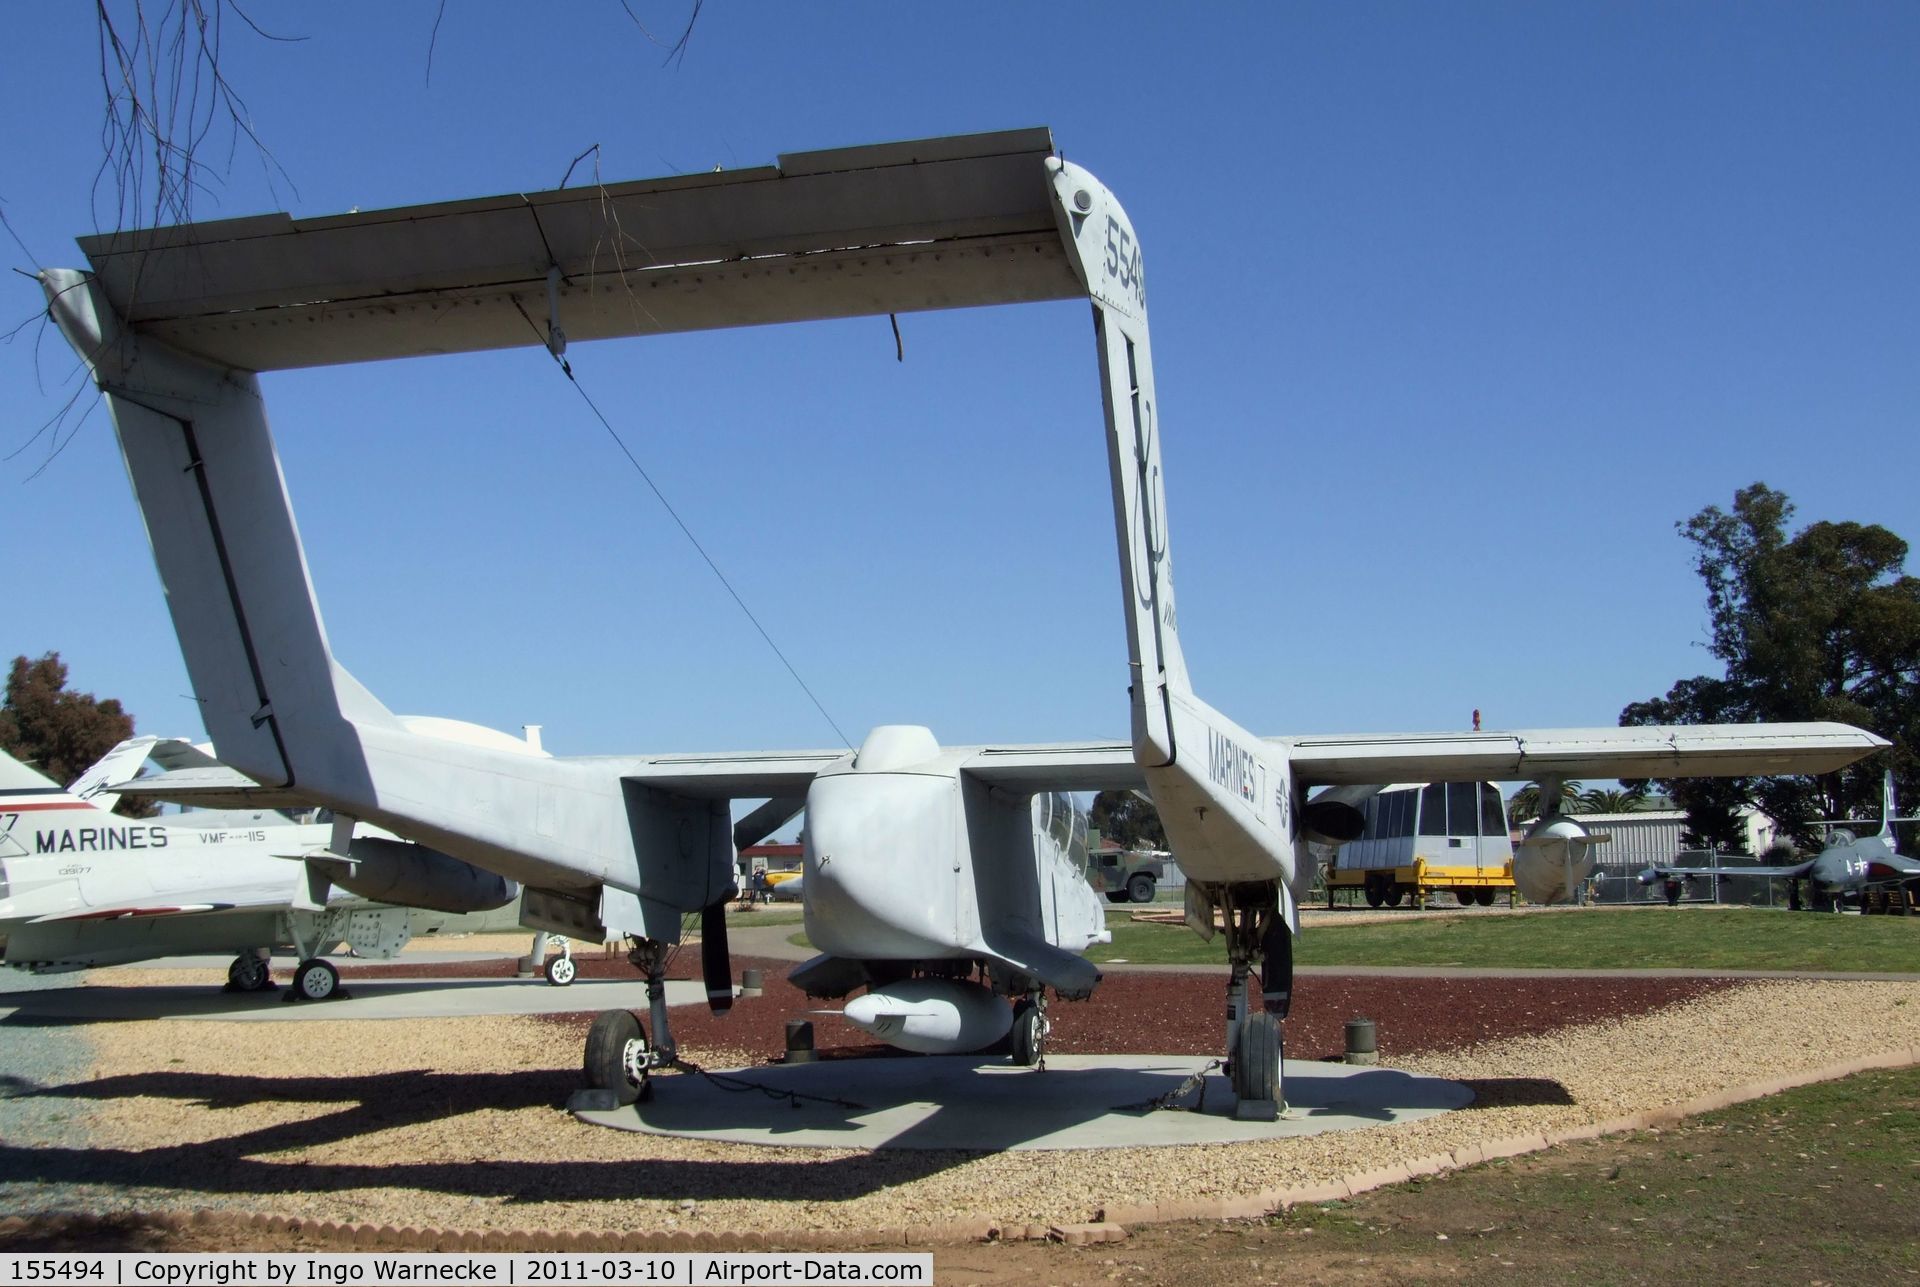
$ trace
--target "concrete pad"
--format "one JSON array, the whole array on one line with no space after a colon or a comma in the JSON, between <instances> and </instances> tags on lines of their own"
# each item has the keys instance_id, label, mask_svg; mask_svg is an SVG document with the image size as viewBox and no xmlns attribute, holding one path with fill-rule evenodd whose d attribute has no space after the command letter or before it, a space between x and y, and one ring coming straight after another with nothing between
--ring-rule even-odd
<instances>
[{"instance_id":1,"label":"concrete pad","mask_svg":"<svg viewBox=\"0 0 1920 1287\"><path fill-rule=\"evenodd\" d=\"M232 1021L286 1021L352 1019L409 1019L518 1014L544 1014L621 1009L647 1011L645 980L580 980L567 987L555 987L540 979L403 978L389 979L352 978L343 981L344 998L313 1002L286 1002L286 988L270 993L230 993L207 985L111 986L88 985L0 993L0 1021L15 1017L61 1020L122 1020L163 1018ZM669 1005L705 1003L704 983L672 979L666 984Z\"/></svg>"},{"instance_id":2,"label":"concrete pad","mask_svg":"<svg viewBox=\"0 0 1920 1287\"><path fill-rule=\"evenodd\" d=\"M1046 1072L970 1056L849 1059L728 1071L722 1086L696 1074L670 1073L654 1077L649 1101L624 1108L576 1113L583 1121L630 1131L741 1143L822 1148L999 1151L1171 1146L1298 1137L1428 1117L1471 1103L1473 1092L1459 1083L1387 1069L1290 1060L1283 1064L1287 1108L1276 1122L1238 1122L1227 1115L1233 1100L1227 1079L1216 1072L1205 1077L1205 1112L1145 1108L1211 1062L1202 1056L1048 1056ZM743 1082L777 1094L739 1094ZM1181 1102L1200 1103L1197 1090Z\"/></svg>"},{"instance_id":3,"label":"concrete pad","mask_svg":"<svg viewBox=\"0 0 1920 1287\"><path fill-rule=\"evenodd\" d=\"M444 950L419 951L409 950L394 958L364 958L348 954L329 954L328 958L340 965L374 967L386 965L417 965L441 963L467 963L479 961L503 961L515 958L516 953L501 951ZM92 971L111 983L111 971L121 969L146 970L174 969L185 970L225 970L234 958L234 953L171 956L119 965L92 967ZM296 953L282 949L272 954L271 963L272 969L291 971L300 959Z\"/></svg>"}]
</instances>

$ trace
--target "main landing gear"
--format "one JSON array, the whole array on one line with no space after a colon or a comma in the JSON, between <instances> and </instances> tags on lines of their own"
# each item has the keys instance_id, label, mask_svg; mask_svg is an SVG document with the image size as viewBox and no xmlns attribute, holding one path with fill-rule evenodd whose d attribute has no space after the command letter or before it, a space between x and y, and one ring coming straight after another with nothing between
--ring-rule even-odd
<instances>
[{"instance_id":1,"label":"main landing gear","mask_svg":"<svg viewBox=\"0 0 1920 1287\"><path fill-rule=\"evenodd\" d=\"M285 922L299 959L292 976L292 985L282 999L288 1002L339 1000L347 999L350 994L341 986L338 970L319 954L325 946L338 941L340 935L330 928L331 920L324 920L304 928L298 917L286 917Z\"/></svg>"},{"instance_id":2,"label":"main landing gear","mask_svg":"<svg viewBox=\"0 0 1920 1287\"><path fill-rule=\"evenodd\" d=\"M225 991L234 992L269 991L277 990L272 977L267 956L263 954L264 949L249 949L238 954L228 968Z\"/></svg>"},{"instance_id":3,"label":"main landing gear","mask_svg":"<svg viewBox=\"0 0 1920 1287\"><path fill-rule=\"evenodd\" d=\"M301 961L296 967L293 978L293 988L288 999L318 1001L346 996L340 987L338 970L329 962L319 957Z\"/></svg>"},{"instance_id":4,"label":"main landing gear","mask_svg":"<svg viewBox=\"0 0 1920 1287\"><path fill-rule=\"evenodd\" d=\"M1046 1042L1050 1032L1050 1021L1047 1015L1047 1000L1044 990L1038 989L1014 1004L1012 1026L1008 1038L1012 1063L1019 1066L1044 1068Z\"/></svg>"},{"instance_id":5,"label":"main landing gear","mask_svg":"<svg viewBox=\"0 0 1920 1287\"><path fill-rule=\"evenodd\" d=\"M1233 1113L1238 1120L1273 1121L1284 1107L1283 1082L1284 1043L1281 1022L1290 1009L1293 968L1291 932L1280 913L1278 884L1242 884L1221 889L1215 897L1224 910L1230 975L1226 1022L1227 1071L1237 1101ZM1254 965L1260 965L1259 1006L1253 1007L1250 980Z\"/></svg>"},{"instance_id":6,"label":"main landing gear","mask_svg":"<svg viewBox=\"0 0 1920 1287\"><path fill-rule=\"evenodd\" d=\"M623 1106L651 1097L650 1077L655 1070L676 1064L676 1050L670 1032L666 997L665 964L668 945L654 939L633 939L628 960L645 975L653 1040L649 1041L647 1028L633 1012L612 1009L597 1015L589 1030L584 1051L584 1072L589 1086L613 1092L616 1102Z\"/></svg>"}]
</instances>

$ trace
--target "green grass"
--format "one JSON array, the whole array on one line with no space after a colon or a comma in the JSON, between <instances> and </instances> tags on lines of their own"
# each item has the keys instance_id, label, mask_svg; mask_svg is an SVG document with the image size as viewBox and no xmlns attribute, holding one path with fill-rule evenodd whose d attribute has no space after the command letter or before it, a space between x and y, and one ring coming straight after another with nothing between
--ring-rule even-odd
<instances>
[{"instance_id":1,"label":"green grass","mask_svg":"<svg viewBox=\"0 0 1920 1287\"><path fill-rule=\"evenodd\" d=\"M779 904L781 903L759 905L749 910L736 910L729 913L729 926L737 928L748 928L781 925L799 925L803 919L803 908L797 903Z\"/></svg>"},{"instance_id":2,"label":"green grass","mask_svg":"<svg viewBox=\"0 0 1920 1287\"><path fill-rule=\"evenodd\" d=\"M1296 946L1296 963L1303 965L1373 965L1623 969L1650 968L1743 969L1920 973L1920 919L1741 909L1687 910L1653 907L1513 916L1476 913L1306 927ZM1223 938L1205 942L1184 926L1132 922L1130 909L1108 912L1112 944L1094 946L1086 955L1095 962L1190 965L1226 964ZM799 947L811 947L802 932L788 940Z\"/></svg>"},{"instance_id":3,"label":"green grass","mask_svg":"<svg viewBox=\"0 0 1920 1287\"><path fill-rule=\"evenodd\" d=\"M1513 916L1478 913L1343 925L1312 924L1299 939L1296 960L1304 965L1482 966L1520 968L1688 968L1920 972L1920 922L1911 918L1844 916L1742 909L1678 910L1658 907ZM1224 947L1218 937L1206 944L1184 926L1138 924L1121 912L1108 918L1114 942L1090 951L1091 960L1173 964L1225 963Z\"/></svg>"},{"instance_id":4,"label":"green grass","mask_svg":"<svg viewBox=\"0 0 1920 1287\"><path fill-rule=\"evenodd\" d=\"M1420 1277L1469 1282L1578 1281L1585 1283L1854 1282L1912 1281L1920 1275L1920 1216L1911 1200L1920 1135L1920 1069L1905 1067L1805 1087L1696 1118L1668 1130L1593 1141L1365 1195L1353 1202L1299 1207L1266 1223L1268 1250L1310 1245L1374 1257L1384 1278L1410 1260ZM1297 1237L1311 1227L1317 1239Z\"/></svg>"}]
</instances>

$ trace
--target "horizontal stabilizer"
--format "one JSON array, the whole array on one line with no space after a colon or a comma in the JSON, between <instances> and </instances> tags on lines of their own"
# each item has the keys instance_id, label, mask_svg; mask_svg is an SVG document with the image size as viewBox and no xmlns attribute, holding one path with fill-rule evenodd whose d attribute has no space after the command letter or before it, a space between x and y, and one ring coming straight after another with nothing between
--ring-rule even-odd
<instances>
[{"instance_id":1,"label":"horizontal stabilizer","mask_svg":"<svg viewBox=\"0 0 1920 1287\"><path fill-rule=\"evenodd\" d=\"M548 322L548 269L558 268L558 326L571 341L1085 296L1063 250L1046 171L1052 135L1039 128L786 155L771 167L519 194L307 219L278 214L88 237L81 241L111 306L140 333L228 367L259 371L542 344Z\"/></svg>"},{"instance_id":2,"label":"horizontal stabilizer","mask_svg":"<svg viewBox=\"0 0 1920 1287\"><path fill-rule=\"evenodd\" d=\"M112 792L135 799L148 799L201 808L268 809L306 807L311 802L299 793L280 788L265 787L233 769L218 764L208 767L183 769L131 780L107 788Z\"/></svg>"}]
</instances>

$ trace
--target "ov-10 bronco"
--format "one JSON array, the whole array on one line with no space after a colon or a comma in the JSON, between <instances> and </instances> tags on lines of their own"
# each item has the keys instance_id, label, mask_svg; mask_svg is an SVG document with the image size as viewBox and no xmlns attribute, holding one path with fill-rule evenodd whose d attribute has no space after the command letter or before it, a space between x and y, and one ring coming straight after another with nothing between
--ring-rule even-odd
<instances>
[{"instance_id":1,"label":"ov-10 bronco","mask_svg":"<svg viewBox=\"0 0 1920 1287\"><path fill-rule=\"evenodd\" d=\"M786 155L773 167L299 220L283 215L86 237L92 271L41 274L52 315L93 373L113 416L195 690L219 756L273 797L317 802L525 883L527 922L591 940L624 938L651 988L650 1027L623 1011L600 1016L586 1042L588 1078L630 1100L675 1056L664 1003L664 961L687 913L699 913L710 1004L731 1003L724 907L734 892L735 854L806 810L804 883L806 930L821 954L793 976L821 996L871 995L993 1017L967 1037L1011 1026L1018 1005L1030 1055L1045 1045L1047 998L1088 996L1101 975L1079 952L1101 932L1099 901L1060 853L1035 802L1057 793L1141 788L1155 801L1199 926L1223 919L1230 970L1224 1039L1240 1113L1271 1117L1281 1101L1281 1024L1291 996L1292 941L1309 840L1351 840L1360 828L1351 804L1307 801L1310 786L1424 780L1825 772L1885 745L1871 734L1835 724L1263 739L1200 698L1187 672L1175 602L1143 246L1124 208L1090 172L1057 156L1045 129ZM414 734L336 661L322 624L255 372L544 343L557 356L584 339L1061 299L1087 303L1101 399L1080 430L1102 439L1113 506L1126 646L1129 741L942 747L925 727L879 727L856 749L535 759ZM1548 817L1519 846L1514 877L1531 898L1562 898L1584 872L1578 825ZM1243 512L1241 544L1284 557L1283 540ZM250 798L243 783L200 782L202 798ZM733 801L762 801L735 823Z\"/></svg>"}]
</instances>

